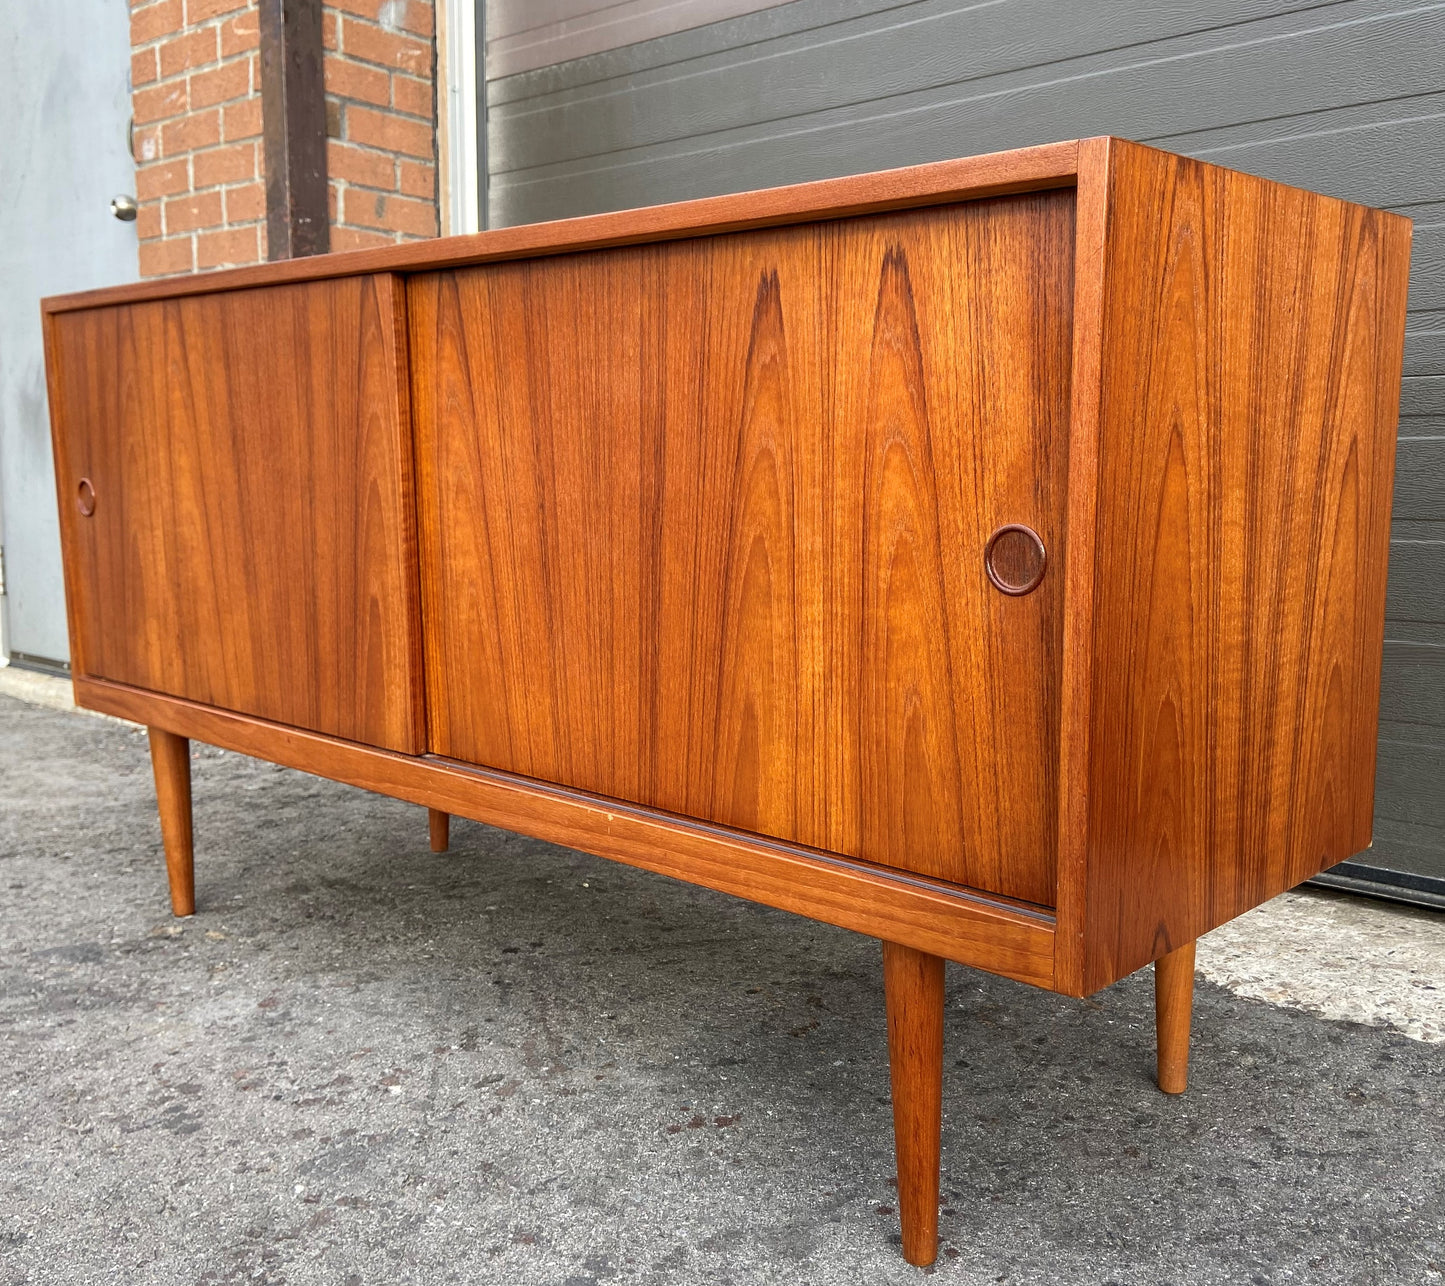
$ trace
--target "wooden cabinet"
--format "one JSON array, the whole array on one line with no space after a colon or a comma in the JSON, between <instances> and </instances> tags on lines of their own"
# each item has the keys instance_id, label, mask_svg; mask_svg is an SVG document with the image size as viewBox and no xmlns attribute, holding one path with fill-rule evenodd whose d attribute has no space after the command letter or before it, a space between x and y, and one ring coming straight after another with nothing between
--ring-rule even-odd
<instances>
[{"instance_id":1,"label":"wooden cabinet","mask_svg":"<svg viewBox=\"0 0 1445 1286\"><path fill-rule=\"evenodd\" d=\"M150 725L175 909L193 907L185 738L196 737L427 805L436 849L456 812L883 938L905 1255L928 1263L935 1243L944 958L1079 996L1157 960L1160 1087L1184 1089L1194 939L1369 844L1392 467L1410 237L1409 221L1116 140L1093 139L882 174L47 300L50 384L79 701Z\"/></svg>"}]
</instances>

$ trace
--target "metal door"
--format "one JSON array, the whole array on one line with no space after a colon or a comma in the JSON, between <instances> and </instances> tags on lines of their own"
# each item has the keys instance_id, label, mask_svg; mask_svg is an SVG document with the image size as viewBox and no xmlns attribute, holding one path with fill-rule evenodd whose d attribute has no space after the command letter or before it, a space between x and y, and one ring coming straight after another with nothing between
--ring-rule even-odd
<instances>
[{"instance_id":1,"label":"metal door","mask_svg":"<svg viewBox=\"0 0 1445 1286\"><path fill-rule=\"evenodd\" d=\"M0 539L3 543L4 593L0 600L0 644L13 661L66 664L68 647L38 301L44 295L133 280L138 275L135 225L111 216L111 197L133 192L134 168L127 141L130 112L128 7L124 0L68 0L63 4L0 4L0 120L5 124L0 149L0 385Z\"/></svg>"}]
</instances>

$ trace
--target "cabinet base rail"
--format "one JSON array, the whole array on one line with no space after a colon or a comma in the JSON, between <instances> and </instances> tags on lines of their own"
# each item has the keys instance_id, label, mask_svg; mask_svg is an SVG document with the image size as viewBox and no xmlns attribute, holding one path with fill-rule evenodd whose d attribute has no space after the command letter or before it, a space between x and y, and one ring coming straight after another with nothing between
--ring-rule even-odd
<instances>
[{"instance_id":1,"label":"cabinet base rail","mask_svg":"<svg viewBox=\"0 0 1445 1286\"><path fill-rule=\"evenodd\" d=\"M913 948L1048 989L1055 989L1055 920L1051 913L937 881L767 838L446 759L386 751L103 680L77 678L74 687L80 705L155 728L178 740L190 738L459 816L646 869ZM440 826L432 822L432 841L440 839Z\"/></svg>"}]
</instances>

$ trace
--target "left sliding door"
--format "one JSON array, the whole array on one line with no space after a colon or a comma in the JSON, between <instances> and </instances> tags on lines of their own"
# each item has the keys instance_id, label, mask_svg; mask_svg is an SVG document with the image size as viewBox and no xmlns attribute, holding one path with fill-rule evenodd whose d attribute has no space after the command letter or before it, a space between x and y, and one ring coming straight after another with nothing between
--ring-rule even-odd
<instances>
[{"instance_id":1,"label":"left sliding door","mask_svg":"<svg viewBox=\"0 0 1445 1286\"><path fill-rule=\"evenodd\" d=\"M384 748L415 752L424 744L412 467L405 362L404 293L399 280L382 274L53 313L47 320L52 413L74 671Z\"/></svg>"}]
</instances>

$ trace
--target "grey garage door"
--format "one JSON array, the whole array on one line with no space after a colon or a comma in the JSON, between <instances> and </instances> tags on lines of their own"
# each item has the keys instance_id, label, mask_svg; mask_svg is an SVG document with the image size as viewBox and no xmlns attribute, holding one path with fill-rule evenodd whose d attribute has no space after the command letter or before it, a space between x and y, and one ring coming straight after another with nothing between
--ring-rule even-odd
<instances>
[{"instance_id":1,"label":"grey garage door","mask_svg":"<svg viewBox=\"0 0 1445 1286\"><path fill-rule=\"evenodd\" d=\"M794 182L1100 133L1113 133L1409 215L1416 226L1392 546L1373 866L1445 880L1445 4L1405 4L1395 0L1188 0L1143 4L1133 0L914 0L793 0L734 18L523 71L509 54L487 87L490 220L496 226ZM495 21L519 0L489 0Z\"/></svg>"}]
</instances>

